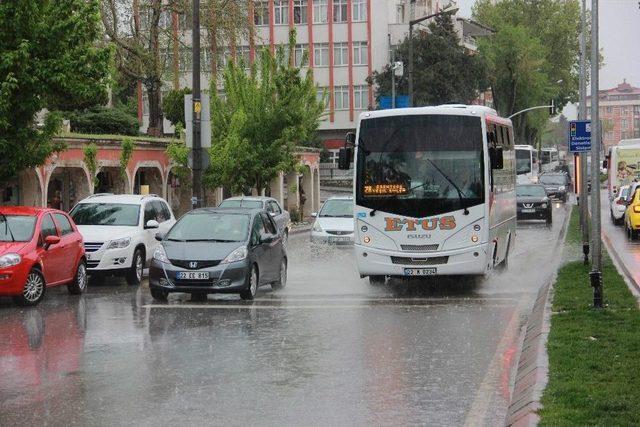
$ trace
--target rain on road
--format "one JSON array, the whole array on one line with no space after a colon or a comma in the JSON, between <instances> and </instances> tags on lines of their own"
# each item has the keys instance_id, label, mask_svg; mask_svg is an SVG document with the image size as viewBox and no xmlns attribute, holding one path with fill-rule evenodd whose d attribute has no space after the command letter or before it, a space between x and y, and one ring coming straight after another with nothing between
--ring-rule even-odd
<instances>
[{"instance_id":1,"label":"rain on road","mask_svg":"<svg viewBox=\"0 0 640 427\"><path fill-rule=\"evenodd\" d=\"M156 304L151 298L146 284L134 289L121 282L91 287L82 298L67 296L65 288L51 288L42 305L28 310L12 306L9 300L0 300L0 425L231 425L411 425L495 425L503 423L507 407L512 366L517 355L519 331L539 287L549 280L560 257L557 242L568 208L558 203L552 229L541 223L520 224L509 268L476 281L453 279L409 283L395 282L374 288L356 274L352 248L310 249L308 234L292 236L289 245L290 268L287 288L277 293L263 287L254 303L241 302L236 296L210 296L206 302L191 302L185 294L172 295L168 304Z\"/></svg>"}]
</instances>

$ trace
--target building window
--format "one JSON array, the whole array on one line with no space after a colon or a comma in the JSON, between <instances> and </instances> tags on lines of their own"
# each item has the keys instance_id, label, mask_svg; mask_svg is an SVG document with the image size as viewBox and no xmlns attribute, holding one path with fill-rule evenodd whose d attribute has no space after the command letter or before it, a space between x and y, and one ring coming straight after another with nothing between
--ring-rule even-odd
<instances>
[{"instance_id":1,"label":"building window","mask_svg":"<svg viewBox=\"0 0 640 427\"><path fill-rule=\"evenodd\" d=\"M313 0L313 23L328 23L328 0Z\"/></svg>"},{"instance_id":2,"label":"building window","mask_svg":"<svg viewBox=\"0 0 640 427\"><path fill-rule=\"evenodd\" d=\"M607 106L606 109L607 114L612 114L612 108L611 106Z\"/></svg>"},{"instance_id":3,"label":"building window","mask_svg":"<svg viewBox=\"0 0 640 427\"><path fill-rule=\"evenodd\" d=\"M605 139L608 140L613 140L614 138L614 133L613 131L610 131L606 132L606 134Z\"/></svg>"},{"instance_id":4,"label":"building window","mask_svg":"<svg viewBox=\"0 0 640 427\"><path fill-rule=\"evenodd\" d=\"M621 122L621 127L623 130L627 130L628 128L628 123L627 119L622 119Z\"/></svg>"},{"instance_id":5,"label":"building window","mask_svg":"<svg viewBox=\"0 0 640 427\"><path fill-rule=\"evenodd\" d=\"M368 44L365 40L364 42L353 42L353 49L354 53L353 62L354 65L367 65L368 61L368 49L367 51Z\"/></svg>"},{"instance_id":6,"label":"building window","mask_svg":"<svg viewBox=\"0 0 640 427\"><path fill-rule=\"evenodd\" d=\"M329 102L328 95L325 97L326 92L326 88L322 87L318 87L316 90L316 98L318 102L323 102L324 100L324 109L327 110Z\"/></svg>"},{"instance_id":7,"label":"building window","mask_svg":"<svg viewBox=\"0 0 640 427\"><path fill-rule=\"evenodd\" d=\"M288 0L274 0L274 19L275 25L288 25L289 21L288 20Z\"/></svg>"},{"instance_id":8,"label":"building window","mask_svg":"<svg viewBox=\"0 0 640 427\"><path fill-rule=\"evenodd\" d=\"M192 71L192 51L190 47L184 47L180 49L180 55L179 68L180 72L188 72Z\"/></svg>"},{"instance_id":9,"label":"building window","mask_svg":"<svg viewBox=\"0 0 640 427\"><path fill-rule=\"evenodd\" d=\"M613 107L613 112L615 115L619 115L620 113L620 108L618 107Z\"/></svg>"},{"instance_id":10,"label":"building window","mask_svg":"<svg viewBox=\"0 0 640 427\"><path fill-rule=\"evenodd\" d=\"M335 86L334 91L334 110L344 110L349 109L349 86Z\"/></svg>"},{"instance_id":11,"label":"building window","mask_svg":"<svg viewBox=\"0 0 640 427\"><path fill-rule=\"evenodd\" d=\"M333 0L333 22L338 23L347 22L348 14L348 7L347 0Z\"/></svg>"},{"instance_id":12,"label":"building window","mask_svg":"<svg viewBox=\"0 0 640 427\"><path fill-rule=\"evenodd\" d=\"M638 130L639 128L640 130L640 118L635 118L634 121L634 129Z\"/></svg>"},{"instance_id":13,"label":"building window","mask_svg":"<svg viewBox=\"0 0 640 427\"><path fill-rule=\"evenodd\" d=\"M329 45L326 43L319 43L314 45L314 65L317 67L327 67L329 64Z\"/></svg>"},{"instance_id":14,"label":"building window","mask_svg":"<svg viewBox=\"0 0 640 427\"><path fill-rule=\"evenodd\" d=\"M628 133L626 131L622 131L624 132L621 132L621 139L628 139Z\"/></svg>"},{"instance_id":15,"label":"building window","mask_svg":"<svg viewBox=\"0 0 640 427\"><path fill-rule=\"evenodd\" d=\"M640 105L635 105L633 106L634 110L634 115L640 115Z\"/></svg>"},{"instance_id":16,"label":"building window","mask_svg":"<svg viewBox=\"0 0 640 427\"><path fill-rule=\"evenodd\" d=\"M259 1L254 4L254 22L256 26L265 26L269 25L269 6L268 1Z\"/></svg>"},{"instance_id":17,"label":"building window","mask_svg":"<svg viewBox=\"0 0 640 427\"><path fill-rule=\"evenodd\" d=\"M294 24L307 24L307 18L308 0L293 0L294 4Z\"/></svg>"},{"instance_id":18,"label":"building window","mask_svg":"<svg viewBox=\"0 0 640 427\"><path fill-rule=\"evenodd\" d=\"M250 47L248 46L241 46L237 48L237 55L238 57L242 62L245 67L245 68L249 68L250 64Z\"/></svg>"},{"instance_id":19,"label":"building window","mask_svg":"<svg viewBox=\"0 0 640 427\"><path fill-rule=\"evenodd\" d=\"M352 0L352 22L363 22L367 20L367 15L366 0Z\"/></svg>"},{"instance_id":20,"label":"building window","mask_svg":"<svg viewBox=\"0 0 640 427\"><path fill-rule=\"evenodd\" d=\"M629 110L627 106L623 106L625 107L621 107L622 115L627 115L629 114Z\"/></svg>"},{"instance_id":21,"label":"building window","mask_svg":"<svg viewBox=\"0 0 640 427\"><path fill-rule=\"evenodd\" d=\"M368 85L361 85L359 86L354 86L354 108L357 110L368 110Z\"/></svg>"},{"instance_id":22,"label":"building window","mask_svg":"<svg viewBox=\"0 0 640 427\"><path fill-rule=\"evenodd\" d=\"M344 66L348 65L348 43L343 42L341 43L334 43L334 66Z\"/></svg>"},{"instance_id":23,"label":"building window","mask_svg":"<svg viewBox=\"0 0 640 427\"><path fill-rule=\"evenodd\" d=\"M398 4L396 7L396 23L399 24L404 24L405 22L405 5L403 4Z\"/></svg>"},{"instance_id":24,"label":"building window","mask_svg":"<svg viewBox=\"0 0 640 427\"><path fill-rule=\"evenodd\" d=\"M306 66L308 61L308 57L305 61L305 55L308 51L308 45L306 44L297 44L295 47L295 66L298 67Z\"/></svg>"}]
</instances>

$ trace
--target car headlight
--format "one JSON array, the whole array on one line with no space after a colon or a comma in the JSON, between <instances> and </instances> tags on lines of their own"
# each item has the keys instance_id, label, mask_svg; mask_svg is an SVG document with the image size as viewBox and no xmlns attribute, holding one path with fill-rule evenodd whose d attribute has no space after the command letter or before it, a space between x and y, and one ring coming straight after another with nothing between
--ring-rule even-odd
<instances>
[{"instance_id":1,"label":"car headlight","mask_svg":"<svg viewBox=\"0 0 640 427\"><path fill-rule=\"evenodd\" d=\"M164 248L162 245L158 245L158 246L154 252L153 257L154 260L165 263L170 263L170 261L167 256Z\"/></svg>"},{"instance_id":2,"label":"car headlight","mask_svg":"<svg viewBox=\"0 0 640 427\"><path fill-rule=\"evenodd\" d=\"M562 185L560 186L559 187L559 191L565 191L566 189L567 188L563 185Z\"/></svg>"},{"instance_id":3,"label":"car headlight","mask_svg":"<svg viewBox=\"0 0 640 427\"><path fill-rule=\"evenodd\" d=\"M131 237L125 237L127 238L123 238L110 241L107 247L107 250L112 249L120 249L128 247L131 241Z\"/></svg>"},{"instance_id":4,"label":"car headlight","mask_svg":"<svg viewBox=\"0 0 640 427\"><path fill-rule=\"evenodd\" d=\"M542 209L546 209L547 207L547 203L542 203L541 206Z\"/></svg>"},{"instance_id":5,"label":"car headlight","mask_svg":"<svg viewBox=\"0 0 640 427\"><path fill-rule=\"evenodd\" d=\"M313 231L318 232L322 232L323 230L319 223L316 221L313 226Z\"/></svg>"},{"instance_id":6,"label":"car headlight","mask_svg":"<svg viewBox=\"0 0 640 427\"><path fill-rule=\"evenodd\" d=\"M13 253L9 253L2 256L0 256L0 268L4 268L13 266L18 265L21 261L21 256L17 254Z\"/></svg>"},{"instance_id":7,"label":"car headlight","mask_svg":"<svg viewBox=\"0 0 640 427\"><path fill-rule=\"evenodd\" d=\"M241 246L229 254L225 259L221 261L221 264L225 264L240 261L245 259L248 255L248 251L246 246Z\"/></svg>"}]
</instances>

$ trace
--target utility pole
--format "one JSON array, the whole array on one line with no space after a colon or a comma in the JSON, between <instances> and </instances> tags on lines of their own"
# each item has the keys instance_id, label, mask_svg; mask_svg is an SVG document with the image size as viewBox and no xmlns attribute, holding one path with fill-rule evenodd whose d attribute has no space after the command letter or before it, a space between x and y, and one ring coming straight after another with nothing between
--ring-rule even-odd
<instances>
[{"instance_id":1,"label":"utility pole","mask_svg":"<svg viewBox=\"0 0 640 427\"><path fill-rule=\"evenodd\" d=\"M391 102L392 109L396 109L396 94L395 71L395 52L392 47L391 40L391 34L388 34L389 49L391 53L391 61L390 61L392 65L391 70L391 77L392 81L391 82L392 98Z\"/></svg>"},{"instance_id":2,"label":"utility pole","mask_svg":"<svg viewBox=\"0 0 640 427\"><path fill-rule=\"evenodd\" d=\"M587 152L579 152L580 184L579 199L580 219L580 223L582 234L582 241L584 264L587 265L589 260L589 246L588 205L588 187ZM582 0L581 21L580 58L580 78L579 101L579 120L587 120L586 99L587 95L586 72L587 39L586 18L586 0Z\"/></svg>"},{"instance_id":3,"label":"utility pole","mask_svg":"<svg viewBox=\"0 0 640 427\"><path fill-rule=\"evenodd\" d=\"M200 0L193 0L192 54L193 56L192 61L193 65L192 76L193 105L193 149L192 153L193 157L193 177L192 204L194 208L200 207L203 199L202 176L202 155L201 132L201 114L202 108L201 99L200 76L200 20L199 16L200 6Z\"/></svg>"},{"instance_id":4,"label":"utility pole","mask_svg":"<svg viewBox=\"0 0 640 427\"><path fill-rule=\"evenodd\" d=\"M592 143L591 150L591 188L592 248L592 268L590 274L590 281L593 288L593 300L594 308L603 308L603 303L601 245L601 209L599 176L600 172L600 144L599 101L599 66L598 13L598 0L592 0L591 14L592 18L591 29L591 136Z\"/></svg>"}]
</instances>

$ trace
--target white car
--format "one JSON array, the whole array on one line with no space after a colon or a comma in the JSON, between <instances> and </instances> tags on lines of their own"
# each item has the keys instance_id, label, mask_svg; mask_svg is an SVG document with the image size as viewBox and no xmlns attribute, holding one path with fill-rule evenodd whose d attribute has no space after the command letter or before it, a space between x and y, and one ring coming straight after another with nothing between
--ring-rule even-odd
<instances>
[{"instance_id":1,"label":"white car","mask_svg":"<svg viewBox=\"0 0 640 427\"><path fill-rule=\"evenodd\" d=\"M312 243L349 244L354 244L354 225L353 210L354 202L352 196L340 196L327 199L318 213L311 214L315 219L311 233L311 239Z\"/></svg>"},{"instance_id":2,"label":"white car","mask_svg":"<svg viewBox=\"0 0 640 427\"><path fill-rule=\"evenodd\" d=\"M618 192L611 202L610 205L610 212L613 223L617 225L621 224L624 218L625 212L627 208L627 202L626 200L629 193L630 188L629 184L624 186L621 186Z\"/></svg>"},{"instance_id":3,"label":"white car","mask_svg":"<svg viewBox=\"0 0 640 427\"><path fill-rule=\"evenodd\" d=\"M175 224L175 218L169 206L165 200L155 195L129 195L95 194L79 202L70 213L84 239L88 271L94 278L110 274L124 275L130 285L139 284L142 278L144 266L148 265L159 242L154 239L157 233L166 233Z\"/></svg>"}]
</instances>

